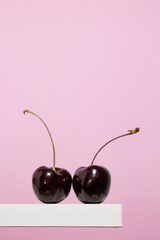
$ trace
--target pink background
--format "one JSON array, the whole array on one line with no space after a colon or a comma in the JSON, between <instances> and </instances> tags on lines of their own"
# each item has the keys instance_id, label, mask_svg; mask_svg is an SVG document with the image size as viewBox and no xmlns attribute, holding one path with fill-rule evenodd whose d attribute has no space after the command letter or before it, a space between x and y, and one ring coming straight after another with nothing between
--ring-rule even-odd
<instances>
[{"instance_id":1,"label":"pink background","mask_svg":"<svg viewBox=\"0 0 160 240\"><path fill-rule=\"evenodd\" d=\"M73 174L78 167L89 165L96 151L107 141L116 136L126 133L128 129L142 128L139 134L118 140L110 145L99 154L95 163L107 167L111 173L112 181L110 193L104 203L123 203L123 227L119 229L63 228L0 228L0 238L4 240L13 239L74 239L90 239L95 240L101 237L114 240L159 239L160 193L159 188L160 176L160 149L159 139L160 127L159 99L160 83L160 2L156 0L136 0L132 1L124 0L52 0L9 0L0 0L0 124L0 158L1 162L0 185L0 203L40 203L33 194L31 180L33 171L41 165L52 166L52 150L50 141L47 133L41 122L33 116L28 114L24 115L21 112L27 108L38 114L46 121L54 139L56 150L56 166L68 169ZM76 199L73 190L63 203L81 203Z\"/></svg>"}]
</instances>

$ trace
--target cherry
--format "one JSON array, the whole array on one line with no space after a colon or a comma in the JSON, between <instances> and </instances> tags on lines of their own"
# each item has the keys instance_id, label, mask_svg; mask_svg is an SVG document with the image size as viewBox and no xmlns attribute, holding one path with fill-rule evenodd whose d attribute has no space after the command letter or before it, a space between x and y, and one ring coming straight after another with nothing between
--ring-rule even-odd
<instances>
[{"instance_id":1,"label":"cherry","mask_svg":"<svg viewBox=\"0 0 160 240\"><path fill-rule=\"evenodd\" d=\"M105 168L101 166L93 165L94 166L84 167L78 168L75 173L73 179L73 187L76 194L79 200L84 203L99 203L103 202L108 194L110 187L111 179L109 171Z\"/></svg>"},{"instance_id":2,"label":"cherry","mask_svg":"<svg viewBox=\"0 0 160 240\"><path fill-rule=\"evenodd\" d=\"M66 198L70 192L72 180L71 174L66 170L62 168L56 168L55 165L55 149L52 137L48 128L44 121L36 114L28 110L25 110L24 113L30 113L40 119L40 120L45 126L47 130L51 140L53 151L53 167L51 168L45 167L47 166L42 166L36 169L33 174L32 178L32 182L33 190L37 198L41 201L45 203L56 203L60 202Z\"/></svg>"},{"instance_id":3,"label":"cherry","mask_svg":"<svg viewBox=\"0 0 160 240\"><path fill-rule=\"evenodd\" d=\"M32 180L33 188L35 194L39 200L45 203L57 203L65 199L68 195L70 191L71 187L71 181L72 181L70 173L66 170L61 168L56 168L55 171L53 169L43 166L34 171Z\"/></svg>"},{"instance_id":4,"label":"cherry","mask_svg":"<svg viewBox=\"0 0 160 240\"><path fill-rule=\"evenodd\" d=\"M135 128L135 130L129 130L129 133L119 136L111 140L102 146L95 155L92 161L91 166L87 167L81 167L76 170L73 177L73 186L75 193L77 197L81 202L86 203L95 204L103 202L106 198L109 192L111 183L111 177L109 171L104 167L96 165L93 165L94 162L96 157L101 150L108 144L113 141L119 138L133 134L139 132L139 128Z\"/></svg>"}]
</instances>

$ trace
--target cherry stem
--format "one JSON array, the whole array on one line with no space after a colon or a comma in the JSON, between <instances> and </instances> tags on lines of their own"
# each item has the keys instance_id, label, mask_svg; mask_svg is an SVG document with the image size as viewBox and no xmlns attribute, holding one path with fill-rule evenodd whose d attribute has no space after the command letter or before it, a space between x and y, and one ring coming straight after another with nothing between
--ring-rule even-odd
<instances>
[{"instance_id":1,"label":"cherry stem","mask_svg":"<svg viewBox=\"0 0 160 240\"><path fill-rule=\"evenodd\" d=\"M128 130L129 133L122 135L112 139L106 143L98 150L93 159L91 163L92 166L93 164L95 160L95 159L100 151L107 145L111 142L119 138L130 135L134 134L138 132L139 132L140 129L138 128L133 129L135 130Z\"/></svg>"},{"instance_id":2,"label":"cherry stem","mask_svg":"<svg viewBox=\"0 0 160 240\"><path fill-rule=\"evenodd\" d=\"M47 130L52 144L53 152L53 168L52 168L55 172L55 149L52 137L50 132L47 126L43 120L42 121L42 117L41 119L38 115L31 111L27 109L28 110L23 111L24 115L26 112L31 114L35 116L40 119L41 122L43 123Z\"/></svg>"}]
</instances>

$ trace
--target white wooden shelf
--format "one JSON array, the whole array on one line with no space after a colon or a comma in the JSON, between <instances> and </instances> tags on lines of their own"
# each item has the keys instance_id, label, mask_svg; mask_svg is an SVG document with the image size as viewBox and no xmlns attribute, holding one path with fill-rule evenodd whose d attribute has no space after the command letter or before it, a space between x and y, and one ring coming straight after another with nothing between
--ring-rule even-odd
<instances>
[{"instance_id":1,"label":"white wooden shelf","mask_svg":"<svg viewBox=\"0 0 160 240\"><path fill-rule=\"evenodd\" d=\"M38 226L40 227L44 226L63 227L122 227L122 204L0 204L0 226L11 226L15 227L22 226L28 227L30 226L34 227Z\"/></svg>"}]
</instances>

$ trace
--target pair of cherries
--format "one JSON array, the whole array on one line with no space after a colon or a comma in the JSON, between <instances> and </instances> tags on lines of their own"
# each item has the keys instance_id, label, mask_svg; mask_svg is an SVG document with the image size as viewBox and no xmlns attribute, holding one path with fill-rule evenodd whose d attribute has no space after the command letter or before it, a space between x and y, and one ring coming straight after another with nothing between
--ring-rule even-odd
<instances>
[{"instance_id":1,"label":"pair of cherries","mask_svg":"<svg viewBox=\"0 0 160 240\"><path fill-rule=\"evenodd\" d=\"M111 177L109 171L104 167L93 164L96 157L101 150L109 143L119 138L139 132L139 128L135 128L135 130L129 130L129 133L119 136L111 140L103 145L98 151L95 155L92 161L91 166L87 167L82 167L78 168L74 174L73 178L72 180L71 174L67 170L60 168L55 168L55 149L52 137L48 128L44 121L36 114L28 110L25 110L24 113L30 113L39 118L46 128L50 137L52 145L53 151L53 167L49 168L44 166L39 167L33 174L32 181L33 189L35 194L40 201L46 203L57 203L63 201L69 194L72 185L73 183L73 188L77 197L81 202L86 203L95 204L103 202L107 196L109 192L111 181Z\"/></svg>"}]
</instances>

